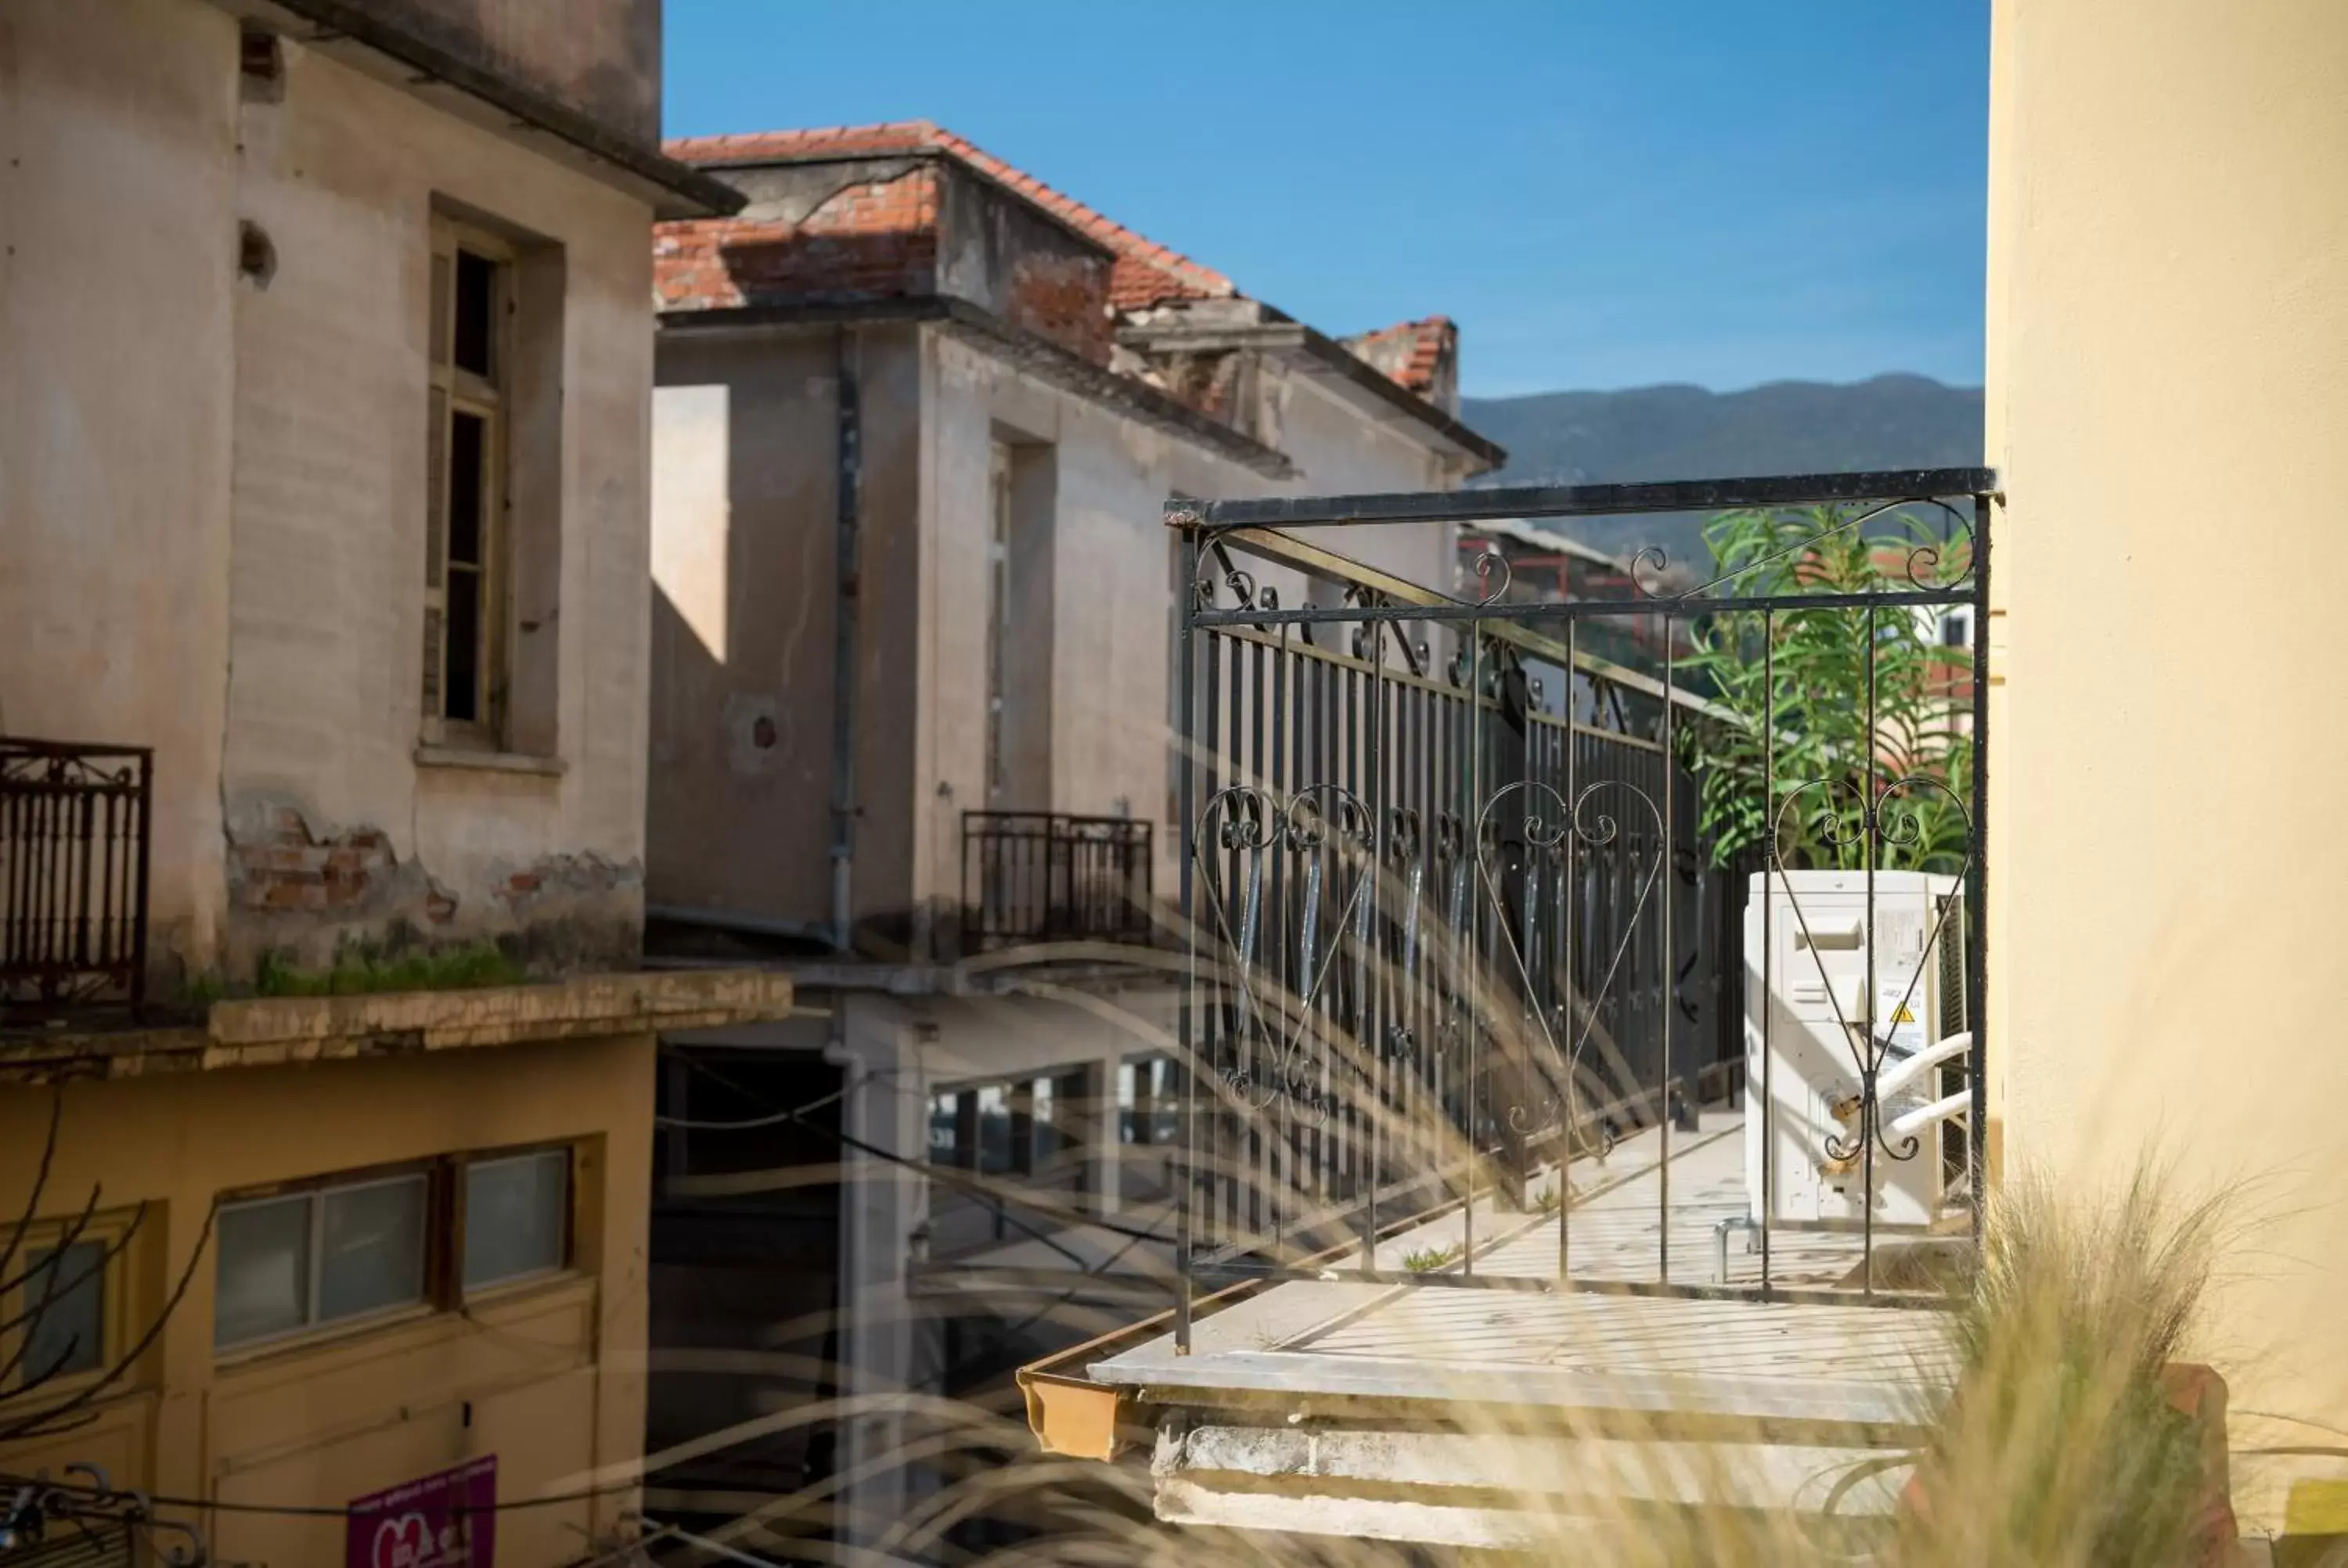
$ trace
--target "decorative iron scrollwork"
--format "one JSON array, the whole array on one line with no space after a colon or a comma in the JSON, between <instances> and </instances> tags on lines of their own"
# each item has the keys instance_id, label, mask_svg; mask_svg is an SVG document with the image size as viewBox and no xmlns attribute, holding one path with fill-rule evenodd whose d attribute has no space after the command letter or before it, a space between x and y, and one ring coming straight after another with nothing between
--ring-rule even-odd
<instances>
[{"instance_id":1,"label":"decorative iron scrollwork","mask_svg":"<svg viewBox=\"0 0 2348 1568\"><path fill-rule=\"evenodd\" d=\"M1889 1026L1878 1026L1877 1015L1896 1019L1907 1011L1924 972L1921 963L1909 974L1904 989L1890 1009L1880 1008L1872 995L1864 997L1865 1015L1856 1022L1845 1015L1841 999L1828 980L1818 944L1812 938L1807 916L1790 884L1781 852L1786 818L1802 796L1816 789L1832 795L1852 793L1848 781L1813 778L1787 792L1771 820L1767 862L1809 953L1842 1036L1849 1044L1860 1092L1837 1114L1852 1127L1849 1134L1828 1133L1821 1151L1828 1162L1845 1167L1861 1158L1871 1143L1877 1153L1898 1163L1911 1160L1921 1151L1921 1141L1912 1133L1894 1142L1886 1136L1879 1083L1893 1043ZM1970 810L1960 794L1943 780L1922 773L1898 775L1851 807L1823 806L1816 819L1820 843L1836 849L1869 845L1880 848L1911 847L1922 842L1922 825L1913 811L1902 815L1890 810L1900 796L1917 791L1936 792L1959 815L1964 825L1965 857L1955 875L1961 884L1970 874L1978 847ZM1954 902L1944 899L1938 904L1921 946L1924 954L1936 952Z\"/></svg>"},{"instance_id":2,"label":"decorative iron scrollwork","mask_svg":"<svg viewBox=\"0 0 2348 1568\"><path fill-rule=\"evenodd\" d=\"M114 1489L105 1471L93 1465L75 1464L65 1467L65 1481L53 1481L46 1470L0 1495L0 1558L77 1540L95 1551L133 1536L146 1546L141 1559L170 1568L201 1568L211 1561L205 1538L194 1524L158 1516L146 1492Z\"/></svg>"},{"instance_id":3,"label":"decorative iron scrollwork","mask_svg":"<svg viewBox=\"0 0 2348 1568\"><path fill-rule=\"evenodd\" d=\"M1303 786L1284 801L1251 784L1229 786L1208 802L1193 842L1200 845L1200 875L1230 960L1233 986L1232 1056L1218 1073L1232 1098L1256 1112L1283 1102L1315 1122L1327 1118L1338 1098L1313 1049L1314 1019L1323 1009L1341 950L1365 938L1375 841L1372 815L1356 794L1337 784ZM1294 881L1276 915L1275 950L1264 950L1270 860L1274 854L1288 857ZM1267 997L1263 988L1284 972L1293 983L1284 993ZM1224 862L1239 861L1240 888L1228 886Z\"/></svg>"},{"instance_id":4,"label":"decorative iron scrollwork","mask_svg":"<svg viewBox=\"0 0 2348 1568\"><path fill-rule=\"evenodd\" d=\"M1875 505L1715 575L1688 590L1667 592L1663 580L1672 567L1668 552L1659 545L1645 545L1632 557L1626 572L1637 595L1663 608L1702 605L1717 589L1775 564L1809 555L1828 540L1852 534L1878 518L1913 507L1929 507L1946 516L1952 531L1943 539L1907 542L1902 577L1910 589L1928 592L1949 592L1964 584L1972 570L1973 531L1972 521L1945 500L1931 497L1913 497ZM1962 539L1962 569L1944 581L1937 575L1946 555ZM1887 548L1899 548L1902 541L1893 541ZM1799 608L1797 597L1787 607Z\"/></svg>"},{"instance_id":5,"label":"decorative iron scrollwork","mask_svg":"<svg viewBox=\"0 0 2348 1568\"><path fill-rule=\"evenodd\" d=\"M1601 780L1585 786L1570 804L1556 787L1538 780L1519 780L1493 792L1479 812L1477 839L1478 876L1493 909L1501 947L1521 989L1526 1016L1558 1070L1564 1093L1545 1095L1539 1105L1509 1107L1504 1117L1511 1131L1529 1136L1547 1135L1574 1121L1569 1102L1577 1090L1583 1051L1598 1022L1599 1006L1612 987L1660 876L1663 852L1663 810L1645 791L1625 780ZM1622 831L1617 818L1590 806L1609 790L1622 792L1650 815L1654 829L1653 859L1638 880L1635 900L1593 995L1586 999L1576 992L1569 962L1552 983L1564 994L1547 998L1527 956L1540 939L1539 879L1544 867L1555 873L1560 886L1556 902L1562 907L1570 885L1572 842L1595 850L1614 843ZM1509 909L1504 869L1496 865L1500 845L1493 830L1493 815L1507 798L1518 793L1553 803L1553 816L1529 809L1519 829L1526 858L1519 873L1528 883L1521 910ZM1570 1043L1560 1045L1560 1024Z\"/></svg>"}]
</instances>

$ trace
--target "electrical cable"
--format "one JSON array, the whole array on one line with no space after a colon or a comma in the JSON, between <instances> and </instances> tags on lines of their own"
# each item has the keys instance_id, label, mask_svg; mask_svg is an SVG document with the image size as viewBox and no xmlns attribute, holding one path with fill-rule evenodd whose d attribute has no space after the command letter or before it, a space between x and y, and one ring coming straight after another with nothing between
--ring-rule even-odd
<instances>
[{"instance_id":1,"label":"electrical cable","mask_svg":"<svg viewBox=\"0 0 2348 1568\"><path fill-rule=\"evenodd\" d=\"M375 1518L386 1512L384 1509L352 1506L252 1503L166 1496L144 1491L137 1493L148 1507L216 1512L318 1518ZM565 1504L633 1491L644 1484L641 1477L625 1481L535 1498L509 1500L480 1506L457 1505L451 1511L468 1514L510 1512ZM41 1492L94 1499L118 1498L129 1494L125 1491L0 1471L0 1487L37 1489Z\"/></svg>"},{"instance_id":2,"label":"electrical cable","mask_svg":"<svg viewBox=\"0 0 2348 1568\"><path fill-rule=\"evenodd\" d=\"M948 1167L899 1154L818 1122L803 1120L806 1112L839 1100L850 1091L843 1089L800 1108L757 1119L763 1125L791 1122L856 1152L909 1170L1003 1207L1016 1206L1069 1220L1073 1225L1140 1241L1170 1241L1166 1232L1122 1226L1110 1220L1080 1214L1024 1196L1018 1192ZM767 1101L765 1097L686 1053L665 1051L693 1068L754 1101ZM1048 1243L1050 1238L1006 1214L1012 1222ZM678 1125L673 1118L654 1117L656 1126Z\"/></svg>"}]
</instances>

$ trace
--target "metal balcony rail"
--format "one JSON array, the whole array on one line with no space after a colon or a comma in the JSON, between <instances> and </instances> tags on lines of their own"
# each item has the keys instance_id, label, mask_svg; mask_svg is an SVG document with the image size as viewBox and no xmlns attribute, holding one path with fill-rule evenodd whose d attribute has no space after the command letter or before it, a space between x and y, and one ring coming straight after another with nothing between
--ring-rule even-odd
<instances>
[{"instance_id":1,"label":"metal balcony rail","mask_svg":"<svg viewBox=\"0 0 2348 1568\"><path fill-rule=\"evenodd\" d=\"M1154 824L1126 818L1032 812L969 811L963 816L963 946L973 951L1031 943L1088 940L1131 943L1150 941L1156 927L1152 907Z\"/></svg>"},{"instance_id":2,"label":"metal balcony rail","mask_svg":"<svg viewBox=\"0 0 2348 1568\"><path fill-rule=\"evenodd\" d=\"M1912 1303L1926 1252L1972 1226L1982 1183L1982 790L1989 740L1983 666L1993 473L1953 469L1715 482L1168 504L1187 568L1177 667L1188 981L1177 1027L1185 1063L1179 1337L1194 1291L1237 1278L1329 1278L1330 1265L1294 1266L1344 1227L1362 1240L1344 1276L1399 1283ZM1363 566L1313 542L1313 528L1704 511L1749 524L1722 565L1674 570L1654 546L1625 558L1632 595L1559 603L1514 595L1497 556L1467 598ZM1457 1256L1381 1274L1370 1239L1406 1204L1497 1189L1528 1216L1556 1213L1553 1267L1488 1269L1472 1204ZM1584 1213L1585 1156L1636 1136L1657 1207L1643 1217L1616 1197ZM1592 655L1591 647L1648 649L1645 669ZM1674 1191L1675 1159L1703 1151L1702 1172Z\"/></svg>"},{"instance_id":3,"label":"metal balcony rail","mask_svg":"<svg viewBox=\"0 0 2348 1568\"><path fill-rule=\"evenodd\" d=\"M91 1004L127 1003L135 1012L145 1003L152 755L149 749L74 744L0 736L0 1015L37 1020Z\"/></svg>"}]
</instances>

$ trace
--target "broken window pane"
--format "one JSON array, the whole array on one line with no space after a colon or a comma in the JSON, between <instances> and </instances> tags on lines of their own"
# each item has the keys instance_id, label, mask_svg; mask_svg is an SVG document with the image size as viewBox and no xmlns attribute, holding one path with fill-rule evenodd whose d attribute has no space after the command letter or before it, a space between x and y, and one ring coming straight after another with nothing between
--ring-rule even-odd
<instances>
[{"instance_id":1,"label":"broken window pane","mask_svg":"<svg viewBox=\"0 0 2348 1568\"><path fill-rule=\"evenodd\" d=\"M444 717L453 721L473 722L480 718L478 689L481 666L482 577L475 569L452 569L447 587L447 668Z\"/></svg>"},{"instance_id":2,"label":"broken window pane","mask_svg":"<svg viewBox=\"0 0 2348 1568\"><path fill-rule=\"evenodd\" d=\"M460 249L457 254L452 363L458 367L488 380L492 374L493 313L497 264L486 257Z\"/></svg>"},{"instance_id":3,"label":"broken window pane","mask_svg":"<svg viewBox=\"0 0 2348 1568\"><path fill-rule=\"evenodd\" d=\"M487 486L485 482L486 422L479 415L460 411L454 415L451 426L448 559L451 564L478 565L482 561L482 541Z\"/></svg>"}]
</instances>

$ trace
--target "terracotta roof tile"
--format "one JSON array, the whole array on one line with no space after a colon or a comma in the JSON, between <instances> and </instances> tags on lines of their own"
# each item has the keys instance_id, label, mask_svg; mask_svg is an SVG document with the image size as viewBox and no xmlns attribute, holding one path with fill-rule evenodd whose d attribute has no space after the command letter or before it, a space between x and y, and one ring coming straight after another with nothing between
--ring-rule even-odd
<instances>
[{"instance_id":1,"label":"terracotta roof tile","mask_svg":"<svg viewBox=\"0 0 2348 1568\"><path fill-rule=\"evenodd\" d=\"M869 125L669 139L664 150L679 160L697 164L897 156L941 152L1035 203L1110 250L1115 257L1110 291L1112 303L1119 310L1139 309L1172 299L1233 297L1240 292L1231 279L1127 228L977 147L967 139L924 119Z\"/></svg>"},{"instance_id":2,"label":"terracotta roof tile","mask_svg":"<svg viewBox=\"0 0 2348 1568\"><path fill-rule=\"evenodd\" d=\"M1437 315L1374 331L1348 340L1348 346L1402 386L1425 397L1436 395L1439 367L1448 342L1456 341L1456 327L1447 316Z\"/></svg>"}]
</instances>

